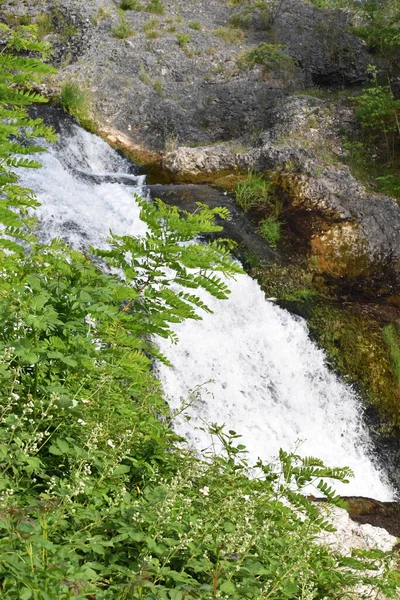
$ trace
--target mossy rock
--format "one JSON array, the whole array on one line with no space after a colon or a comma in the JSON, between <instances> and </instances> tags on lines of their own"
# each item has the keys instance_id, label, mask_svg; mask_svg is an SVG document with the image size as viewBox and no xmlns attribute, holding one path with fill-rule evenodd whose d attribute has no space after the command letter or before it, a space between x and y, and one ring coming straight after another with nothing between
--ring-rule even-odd
<instances>
[{"instance_id":1,"label":"mossy rock","mask_svg":"<svg viewBox=\"0 0 400 600\"><path fill-rule=\"evenodd\" d=\"M341 374L356 384L362 393L367 404L377 409L380 418L389 430L400 427L400 391L389 349L383 334L383 327L356 306L348 308L337 308L319 303L313 308L309 322L311 332L325 350L329 359Z\"/></svg>"}]
</instances>

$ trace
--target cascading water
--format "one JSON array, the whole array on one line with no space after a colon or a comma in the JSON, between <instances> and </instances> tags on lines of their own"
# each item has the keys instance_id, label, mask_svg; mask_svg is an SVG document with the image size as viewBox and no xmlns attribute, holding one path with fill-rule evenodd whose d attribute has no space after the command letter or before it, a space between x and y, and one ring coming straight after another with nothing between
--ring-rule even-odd
<instances>
[{"instance_id":1,"label":"cascading water","mask_svg":"<svg viewBox=\"0 0 400 600\"><path fill-rule=\"evenodd\" d=\"M203 321L187 321L176 327L180 342L176 346L163 339L159 341L161 349L170 359L174 368L158 365L158 372L172 407L176 409L197 385L206 384L187 411L191 417L190 426L184 418L175 427L198 448L205 448L209 442L207 435L192 425L204 426L204 422L224 424L242 434L250 459L269 459L276 456L280 447L293 451L301 439L299 454L318 456L331 466L350 466L356 474L350 485L337 488L343 494L363 495L382 500L392 500L393 494L384 474L373 462L368 434L363 426L361 406L353 390L329 371L322 351L310 340L305 322L266 300L258 285L245 274L230 283L232 292L228 301L219 301L202 295L215 314L203 314ZM40 226L39 235L46 242L56 236L61 237L78 249L90 245L103 246L110 229L117 234L142 234L145 230L132 194L143 192L144 178L131 173L131 165L101 140L70 123L61 134L60 143L41 156L42 170L21 171L22 184L33 189L42 205L37 212Z\"/></svg>"}]
</instances>

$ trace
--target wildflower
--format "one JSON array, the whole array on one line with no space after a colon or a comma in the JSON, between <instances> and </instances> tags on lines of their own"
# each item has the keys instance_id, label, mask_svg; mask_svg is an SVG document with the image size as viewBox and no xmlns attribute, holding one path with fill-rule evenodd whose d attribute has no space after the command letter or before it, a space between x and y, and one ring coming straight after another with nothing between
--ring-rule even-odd
<instances>
[{"instance_id":1,"label":"wildflower","mask_svg":"<svg viewBox=\"0 0 400 600\"><path fill-rule=\"evenodd\" d=\"M89 404L90 402L90 401L86 399L82 399L81 402L85 404Z\"/></svg>"},{"instance_id":2,"label":"wildflower","mask_svg":"<svg viewBox=\"0 0 400 600\"><path fill-rule=\"evenodd\" d=\"M17 393L13 392L10 393L10 394L15 400L19 400L20 398L20 397Z\"/></svg>"},{"instance_id":3,"label":"wildflower","mask_svg":"<svg viewBox=\"0 0 400 600\"><path fill-rule=\"evenodd\" d=\"M92 327L95 328L96 326L96 320L92 318L91 314L89 312L85 317L84 319L86 324L90 326L88 327Z\"/></svg>"},{"instance_id":4,"label":"wildflower","mask_svg":"<svg viewBox=\"0 0 400 600\"><path fill-rule=\"evenodd\" d=\"M82 419L80 417L77 421L80 425L84 426L88 424Z\"/></svg>"},{"instance_id":5,"label":"wildflower","mask_svg":"<svg viewBox=\"0 0 400 600\"><path fill-rule=\"evenodd\" d=\"M208 496L209 494L209 487L207 486L205 486L199 490L204 496Z\"/></svg>"},{"instance_id":6,"label":"wildflower","mask_svg":"<svg viewBox=\"0 0 400 600\"><path fill-rule=\"evenodd\" d=\"M109 440L108 438L107 443L111 448L115 448L115 446L114 442L110 439Z\"/></svg>"}]
</instances>

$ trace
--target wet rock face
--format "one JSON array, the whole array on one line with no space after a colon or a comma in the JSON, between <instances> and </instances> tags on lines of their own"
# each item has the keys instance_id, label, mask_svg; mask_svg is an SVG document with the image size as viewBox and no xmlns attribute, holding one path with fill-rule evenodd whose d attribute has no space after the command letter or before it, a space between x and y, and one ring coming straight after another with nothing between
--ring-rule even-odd
<instances>
[{"instance_id":1,"label":"wet rock face","mask_svg":"<svg viewBox=\"0 0 400 600\"><path fill-rule=\"evenodd\" d=\"M369 524L375 527L379 527L384 529L393 536L400 538L400 502L381 502L373 499L361 497L347 497L344 498L348 505L349 509L349 515L352 520L360 524Z\"/></svg>"}]
</instances>

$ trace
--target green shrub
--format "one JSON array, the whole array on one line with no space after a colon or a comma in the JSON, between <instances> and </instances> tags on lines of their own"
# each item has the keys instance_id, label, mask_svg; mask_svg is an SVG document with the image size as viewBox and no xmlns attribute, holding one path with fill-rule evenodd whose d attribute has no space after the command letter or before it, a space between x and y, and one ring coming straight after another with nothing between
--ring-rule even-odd
<instances>
[{"instance_id":1,"label":"green shrub","mask_svg":"<svg viewBox=\"0 0 400 600\"><path fill-rule=\"evenodd\" d=\"M244 68L250 68L256 65L262 65L264 72L277 71L283 71L292 72L297 65L297 62L292 58L286 54L283 53L284 46L277 44L268 44L263 42L253 49L245 52L239 57L238 64Z\"/></svg>"},{"instance_id":2,"label":"green shrub","mask_svg":"<svg viewBox=\"0 0 400 600\"><path fill-rule=\"evenodd\" d=\"M17 28L23 26L27 26L31 24L32 20L31 16L29 15L18 14L12 13L7 13L4 18L5 18L5 21L9 27Z\"/></svg>"},{"instance_id":3,"label":"green shrub","mask_svg":"<svg viewBox=\"0 0 400 600\"><path fill-rule=\"evenodd\" d=\"M231 16L228 21L228 27L235 29L249 29L251 22L251 15L248 10L244 10Z\"/></svg>"},{"instance_id":4,"label":"green shrub","mask_svg":"<svg viewBox=\"0 0 400 600\"><path fill-rule=\"evenodd\" d=\"M400 100L396 99L391 90L390 86L383 86L376 84L363 90L361 94L356 99L356 115L361 121L362 126L377 134L378 136L396 134L396 136L400 136Z\"/></svg>"},{"instance_id":5,"label":"green shrub","mask_svg":"<svg viewBox=\"0 0 400 600\"><path fill-rule=\"evenodd\" d=\"M241 29L229 28L220 27L213 32L218 37L222 39L226 42L233 44L237 44L239 45L243 42L244 38L244 34Z\"/></svg>"},{"instance_id":6,"label":"green shrub","mask_svg":"<svg viewBox=\"0 0 400 600\"><path fill-rule=\"evenodd\" d=\"M272 184L261 175L254 173L250 171L246 179L244 180L239 180L236 185L235 192L236 202L243 210L247 211L257 205L262 204L267 204L269 200Z\"/></svg>"},{"instance_id":7,"label":"green shrub","mask_svg":"<svg viewBox=\"0 0 400 600\"><path fill-rule=\"evenodd\" d=\"M135 0L121 0L119 7L122 11L132 10L140 12L147 12L155 14L163 15L165 12L165 10L161 0L150 0L147 4L143 4Z\"/></svg>"}]
</instances>

